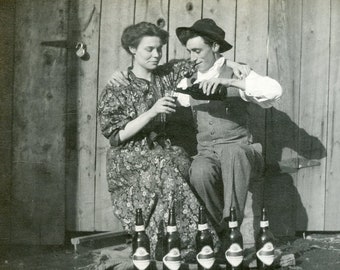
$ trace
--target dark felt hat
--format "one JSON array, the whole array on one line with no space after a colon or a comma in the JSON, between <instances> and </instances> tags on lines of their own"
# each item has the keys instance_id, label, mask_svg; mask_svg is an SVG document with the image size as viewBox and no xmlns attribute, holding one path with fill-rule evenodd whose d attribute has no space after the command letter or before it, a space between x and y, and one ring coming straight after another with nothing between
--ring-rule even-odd
<instances>
[{"instance_id":1,"label":"dark felt hat","mask_svg":"<svg viewBox=\"0 0 340 270\"><path fill-rule=\"evenodd\" d=\"M194 32L200 35L206 36L212 39L220 45L220 52L224 52L230 50L233 46L226 41L225 40L225 31L218 26L216 24L214 20L208 18L204 18L197 21L190 27L180 27L176 29L176 34L179 39L181 43L185 45L185 40L181 37L181 33L184 31L188 31L189 30Z\"/></svg>"}]
</instances>

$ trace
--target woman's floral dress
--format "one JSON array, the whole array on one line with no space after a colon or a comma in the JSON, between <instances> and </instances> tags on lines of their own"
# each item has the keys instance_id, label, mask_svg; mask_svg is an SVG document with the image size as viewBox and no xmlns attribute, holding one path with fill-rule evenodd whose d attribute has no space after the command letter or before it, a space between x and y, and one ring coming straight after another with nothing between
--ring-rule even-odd
<instances>
[{"instance_id":1,"label":"woman's floral dress","mask_svg":"<svg viewBox=\"0 0 340 270\"><path fill-rule=\"evenodd\" d=\"M103 135L110 140L111 146L107 154L107 179L115 214L120 220L125 230L131 233L134 229L135 214L136 208L142 208L144 218L146 225L146 231L150 239L152 257L155 256L157 238L163 235L168 219L168 210L171 205L175 204L177 223L177 227L181 236L181 241L182 254L193 249L197 227L199 203L188 185L188 172L190 165L190 158L183 148L172 145L164 131L169 128L177 128L166 126L165 115L159 115L140 132L128 141L122 144L119 140L118 132L130 121L151 108L157 100L165 95L178 80L180 74L185 68L185 62L168 63L155 71L151 82L138 78L129 69L128 74L131 85L118 87L106 86L100 98L98 108L100 125Z\"/></svg>"}]
</instances>

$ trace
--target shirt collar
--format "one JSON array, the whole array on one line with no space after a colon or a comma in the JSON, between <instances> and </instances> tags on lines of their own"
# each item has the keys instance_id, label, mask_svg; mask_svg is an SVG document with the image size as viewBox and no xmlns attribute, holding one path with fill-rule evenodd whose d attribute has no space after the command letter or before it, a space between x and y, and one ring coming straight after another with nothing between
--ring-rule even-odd
<instances>
[{"instance_id":1,"label":"shirt collar","mask_svg":"<svg viewBox=\"0 0 340 270\"><path fill-rule=\"evenodd\" d=\"M218 59L217 59L211 68L207 71L203 73L198 71L197 75L197 79L199 80L203 80L217 77L219 75L222 68L225 62L225 58L223 56Z\"/></svg>"},{"instance_id":2,"label":"shirt collar","mask_svg":"<svg viewBox=\"0 0 340 270\"><path fill-rule=\"evenodd\" d=\"M151 77L151 82L148 80L138 77L134 74L132 70L132 66L131 66L129 67L128 68L128 79L134 82L147 84L149 85L150 83L154 81L154 75L152 72Z\"/></svg>"}]
</instances>

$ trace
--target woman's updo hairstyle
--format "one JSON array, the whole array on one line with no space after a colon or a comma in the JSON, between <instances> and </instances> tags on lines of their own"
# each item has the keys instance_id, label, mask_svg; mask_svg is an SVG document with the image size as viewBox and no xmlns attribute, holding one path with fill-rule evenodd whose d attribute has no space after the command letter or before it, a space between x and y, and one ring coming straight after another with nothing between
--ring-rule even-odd
<instances>
[{"instance_id":1,"label":"woman's updo hairstyle","mask_svg":"<svg viewBox=\"0 0 340 270\"><path fill-rule=\"evenodd\" d=\"M129 49L129 47L137 48L141 40L144 36L154 36L159 37L163 45L167 43L168 41L169 36L168 32L156 26L155 24L147 22L140 22L140 23L133 25L131 25L124 29L121 39L121 43L124 49L130 54L132 54Z\"/></svg>"}]
</instances>

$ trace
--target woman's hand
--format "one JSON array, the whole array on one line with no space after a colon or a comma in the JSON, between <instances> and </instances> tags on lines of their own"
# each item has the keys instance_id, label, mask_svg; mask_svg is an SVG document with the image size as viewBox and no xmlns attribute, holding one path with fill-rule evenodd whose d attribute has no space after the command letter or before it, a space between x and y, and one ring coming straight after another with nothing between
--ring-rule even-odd
<instances>
[{"instance_id":1,"label":"woman's hand","mask_svg":"<svg viewBox=\"0 0 340 270\"><path fill-rule=\"evenodd\" d=\"M127 71L115 71L112 75L108 82L109 85L112 86L118 87L121 86L127 86L129 85L128 74L127 76Z\"/></svg>"},{"instance_id":2,"label":"woman's hand","mask_svg":"<svg viewBox=\"0 0 340 270\"><path fill-rule=\"evenodd\" d=\"M157 101L149 111L150 112L152 117L156 117L158 114L163 113L168 114L173 113L177 110L174 109L176 108L175 99L171 97L167 96L165 97L163 97L158 100Z\"/></svg>"}]
</instances>

